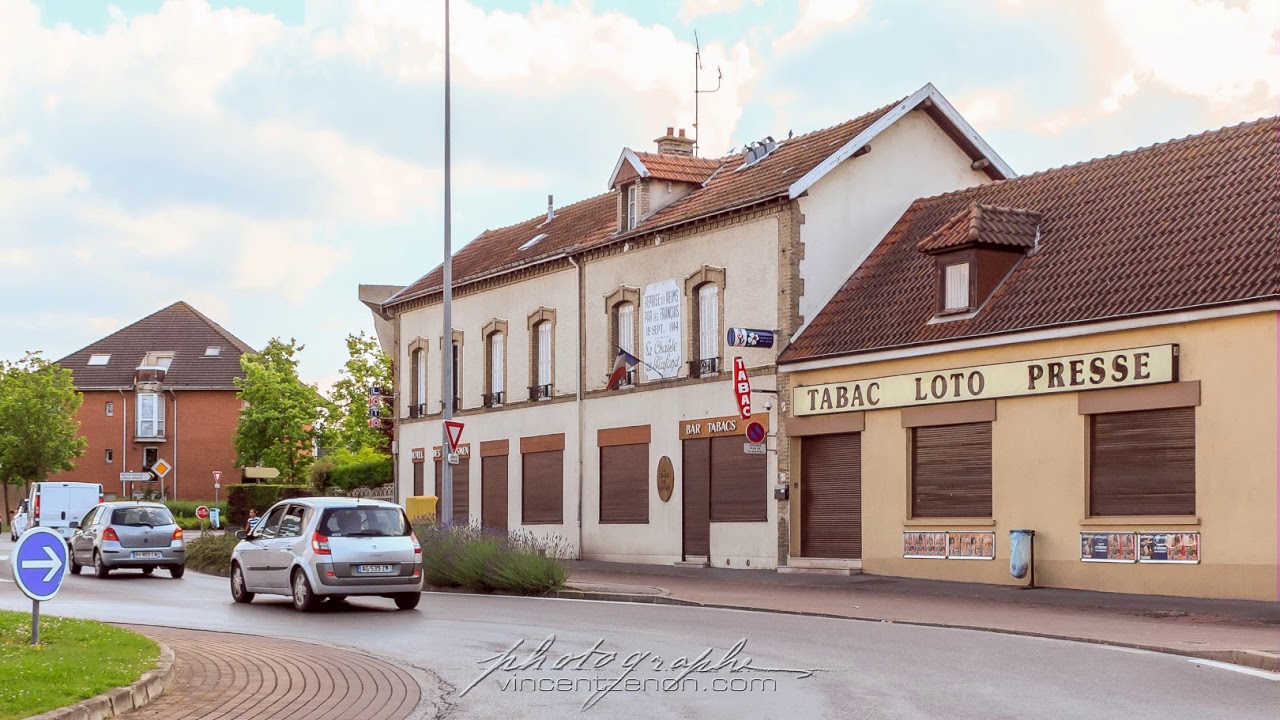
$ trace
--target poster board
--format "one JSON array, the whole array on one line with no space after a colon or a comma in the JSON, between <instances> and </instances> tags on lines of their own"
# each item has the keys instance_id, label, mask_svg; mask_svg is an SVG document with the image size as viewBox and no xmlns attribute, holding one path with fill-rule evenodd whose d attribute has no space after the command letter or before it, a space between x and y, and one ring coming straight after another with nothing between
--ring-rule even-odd
<instances>
[{"instance_id":1,"label":"poster board","mask_svg":"<svg viewBox=\"0 0 1280 720\"><path fill-rule=\"evenodd\" d=\"M905 558L946 559L947 555L947 531L917 531L917 532L903 532L903 550Z\"/></svg>"},{"instance_id":2,"label":"poster board","mask_svg":"<svg viewBox=\"0 0 1280 720\"><path fill-rule=\"evenodd\" d=\"M1080 532L1081 548L1081 560L1085 562L1130 563L1138 562L1138 534L1133 532L1122 532L1100 533Z\"/></svg>"},{"instance_id":3,"label":"poster board","mask_svg":"<svg viewBox=\"0 0 1280 720\"><path fill-rule=\"evenodd\" d=\"M1144 532L1138 534L1139 555L1137 560L1141 563L1176 564L1198 564L1200 560L1200 532Z\"/></svg>"},{"instance_id":4,"label":"poster board","mask_svg":"<svg viewBox=\"0 0 1280 720\"><path fill-rule=\"evenodd\" d=\"M948 559L982 560L995 560L995 532L948 532L947 555Z\"/></svg>"}]
</instances>

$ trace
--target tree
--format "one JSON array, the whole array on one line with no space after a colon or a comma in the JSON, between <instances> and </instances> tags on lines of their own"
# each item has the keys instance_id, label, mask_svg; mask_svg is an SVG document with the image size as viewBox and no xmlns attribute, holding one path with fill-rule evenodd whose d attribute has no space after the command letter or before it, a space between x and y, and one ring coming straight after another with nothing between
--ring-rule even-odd
<instances>
[{"instance_id":1,"label":"tree","mask_svg":"<svg viewBox=\"0 0 1280 720\"><path fill-rule=\"evenodd\" d=\"M73 469L75 459L84 453L88 441L79 435L79 423L75 416L84 398L76 389L71 372L42 358L38 352L29 352L18 362L0 361L0 484L17 486L29 482L45 481L50 474ZM6 517L10 513L6 492Z\"/></svg>"},{"instance_id":2,"label":"tree","mask_svg":"<svg viewBox=\"0 0 1280 720\"><path fill-rule=\"evenodd\" d=\"M322 436L330 406L314 386L302 382L297 373L297 354L305 348L292 339L286 344L278 338L271 340L259 355L242 355L240 363L245 377L237 379L238 396L244 403L234 438L238 464L242 466L265 466L279 469L284 482L303 482L308 468L314 460L313 449Z\"/></svg>"},{"instance_id":3,"label":"tree","mask_svg":"<svg viewBox=\"0 0 1280 720\"><path fill-rule=\"evenodd\" d=\"M379 387L383 397L387 397L391 391L392 377L391 357L382 351L375 338L367 336L362 332L358 335L348 335L346 341L349 357L341 372L341 378L334 384L332 397L336 407L337 418L333 428L335 446L356 453L364 449L370 449L384 455L390 452L390 438L383 419L390 419L390 409L382 405L376 406L379 421L372 426L369 400L370 388Z\"/></svg>"}]
</instances>

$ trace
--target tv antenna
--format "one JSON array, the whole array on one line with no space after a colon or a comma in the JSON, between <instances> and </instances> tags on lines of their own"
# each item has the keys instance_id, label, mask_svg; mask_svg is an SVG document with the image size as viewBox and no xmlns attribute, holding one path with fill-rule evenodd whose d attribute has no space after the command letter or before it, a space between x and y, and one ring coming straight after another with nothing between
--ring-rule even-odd
<instances>
[{"instance_id":1,"label":"tv antenna","mask_svg":"<svg viewBox=\"0 0 1280 720\"><path fill-rule=\"evenodd\" d=\"M701 94L714 93L720 89L723 76L721 68L717 65L717 83L715 88L710 90L700 90L700 73L702 69L700 43L695 29L694 33L695 41L695 119L693 124L694 156L698 156L699 142L699 102Z\"/></svg>"}]
</instances>

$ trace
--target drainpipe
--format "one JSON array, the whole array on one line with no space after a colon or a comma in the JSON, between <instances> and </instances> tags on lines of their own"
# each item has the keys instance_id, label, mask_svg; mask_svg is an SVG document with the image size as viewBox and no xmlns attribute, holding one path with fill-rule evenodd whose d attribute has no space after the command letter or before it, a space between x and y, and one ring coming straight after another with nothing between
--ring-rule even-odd
<instances>
[{"instance_id":1,"label":"drainpipe","mask_svg":"<svg viewBox=\"0 0 1280 720\"><path fill-rule=\"evenodd\" d=\"M178 452L178 399L176 393L171 389L167 390L173 399L173 421L172 425L173 437L173 486L172 499L178 500L178 469L179 465Z\"/></svg>"},{"instance_id":2,"label":"drainpipe","mask_svg":"<svg viewBox=\"0 0 1280 720\"><path fill-rule=\"evenodd\" d=\"M127 435L128 427L127 396L123 389L118 389L122 399L121 404L122 435L121 454L121 463L120 467L124 468L123 472L128 472L128 467L127 463L128 447ZM126 488L122 480L121 492L122 496L127 496Z\"/></svg>"},{"instance_id":3,"label":"drainpipe","mask_svg":"<svg viewBox=\"0 0 1280 720\"><path fill-rule=\"evenodd\" d=\"M583 268L572 256L565 256L577 271L577 291L576 338L579 351L578 374L576 385L577 427L577 559L583 559L583 491L584 451L583 447L584 427L583 389L584 382L583 361L584 354L583 341L583 310L582 303L583 281Z\"/></svg>"}]
</instances>

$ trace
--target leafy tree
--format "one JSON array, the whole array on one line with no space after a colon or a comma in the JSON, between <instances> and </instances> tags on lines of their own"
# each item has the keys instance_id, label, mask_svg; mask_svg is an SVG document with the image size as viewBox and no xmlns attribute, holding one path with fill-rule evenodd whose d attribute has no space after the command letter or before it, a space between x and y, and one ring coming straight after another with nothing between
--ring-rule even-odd
<instances>
[{"instance_id":1,"label":"leafy tree","mask_svg":"<svg viewBox=\"0 0 1280 720\"><path fill-rule=\"evenodd\" d=\"M282 482L304 482L307 477L307 469L314 460L313 448L323 437L326 417L331 407L314 386L302 382L297 373L297 354L305 348L292 339L287 344L279 339L272 339L260 354L241 356L241 365L245 377L237 379L238 396L244 403L234 438L238 464L245 466L260 465L280 469Z\"/></svg>"},{"instance_id":2,"label":"leafy tree","mask_svg":"<svg viewBox=\"0 0 1280 720\"><path fill-rule=\"evenodd\" d=\"M383 406L377 408L381 421L371 428L370 421L369 391L373 387L379 387L385 396L391 392L392 374L391 356L382 351L375 338L362 332L358 335L348 335L346 341L349 357L342 370L340 379L333 385L333 400L336 407L337 419L333 429L335 446L355 453L368 448L386 456L390 450L390 438L386 420L390 420L390 408Z\"/></svg>"},{"instance_id":3,"label":"leafy tree","mask_svg":"<svg viewBox=\"0 0 1280 720\"><path fill-rule=\"evenodd\" d=\"M79 423L75 416L84 398L76 389L71 372L40 357L39 353L29 352L18 362L0 361L0 483L17 486L29 482L45 481L50 474L73 469L76 464L72 461L84 453L88 441L79 435ZM6 517L10 513L6 492Z\"/></svg>"}]
</instances>

